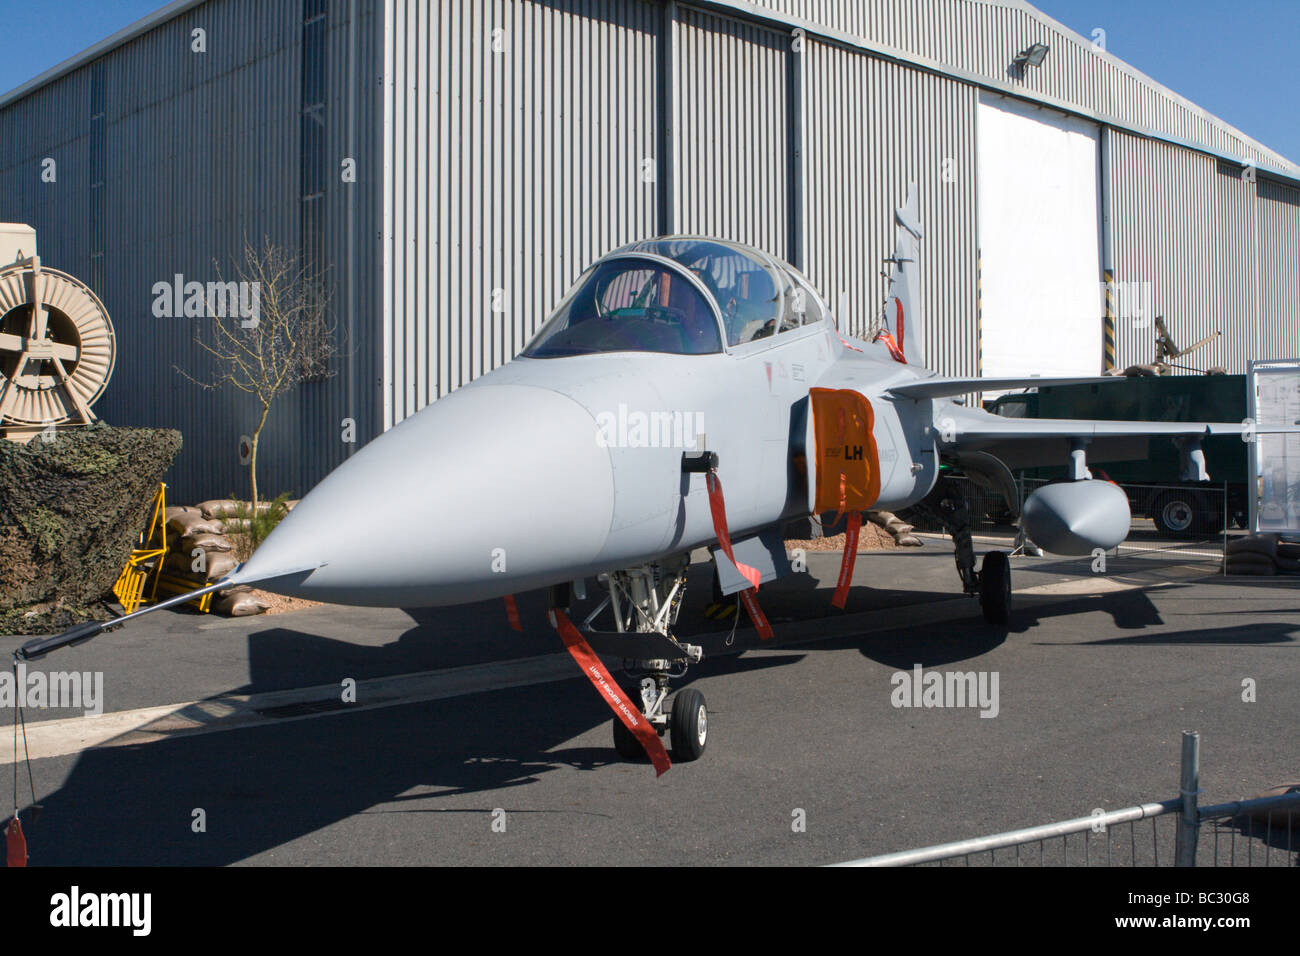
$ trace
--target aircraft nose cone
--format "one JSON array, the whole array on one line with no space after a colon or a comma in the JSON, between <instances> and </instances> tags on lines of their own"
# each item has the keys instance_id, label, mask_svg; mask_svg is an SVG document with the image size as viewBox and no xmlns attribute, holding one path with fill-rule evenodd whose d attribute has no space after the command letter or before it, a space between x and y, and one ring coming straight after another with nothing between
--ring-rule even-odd
<instances>
[{"instance_id":1,"label":"aircraft nose cone","mask_svg":"<svg viewBox=\"0 0 1300 956\"><path fill-rule=\"evenodd\" d=\"M584 406L557 392L526 385L470 385L440 400L371 442L316 486L275 529L240 572L248 580L263 572L326 562L311 574L278 579L267 586L276 591L322 601L381 606L431 606L480 600L564 579L564 570L587 566L602 548L611 524L615 494L609 451L598 443L596 422Z\"/></svg>"}]
</instances>

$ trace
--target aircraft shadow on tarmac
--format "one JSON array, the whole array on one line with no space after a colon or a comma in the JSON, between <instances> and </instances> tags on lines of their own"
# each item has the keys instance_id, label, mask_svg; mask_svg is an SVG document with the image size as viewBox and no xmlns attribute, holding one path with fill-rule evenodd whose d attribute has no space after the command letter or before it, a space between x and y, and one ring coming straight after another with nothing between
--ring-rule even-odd
<instances>
[{"instance_id":1,"label":"aircraft shadow on tarmac","mask_svg":"<svg viewBox=\"0 0 1300 956\"><path fill-rule=\"evenodd\" d=\"M1101 610L1111 614L1115 627L1126 630L1145 630L1169 623L1144 591L1134 590L1016 609L1013 613L1013 630L1023 634L1047 618L1068 617ZM1169 630L1070 642L1079 646L1199 645L1250 646L1293 643L1300 626L1291 621L1276 621L1209 629L1199 628ZM1271 610L1252 610L1252 613L1296 613L1293 608ZM1162 588L1161 595L1169 595L1183 588ZM1197 618L1208 616L1205 612L1198 612Z\"/></svg>"},{"instance_id":2,"label":"aircraft shadow on tarmac","mask_svg":"<svg viewBox=\"0 0 1300 956\"><path fill-rule=\"evenodd\" d=\"M86 751L79 756L62 787L51 793L37 791L44 811L28 828L32 865L211 865L239 862L361 813L476 813L489 808L438 805L448 798L525 787L560 767L595 772L621 760L611 746L554 748L610 721L609 710L574 668L574 680L519 687L312 719L275 721L241 729ZM355 644L274 626L249 634L250 683L231 692L252 693L456 666L488 660L555 652L560 643L546 622L544 595L519 596L523 633L510 630L499 602L411 614L417 623L395 642L377 646ZM918 630L895 629L801 645L778 654L740 655L759 641L746 624L693 634L690 641L704 644L709 657L676 686L688 685L692 677L723 675L787 665L820 648L857 647L869 658L893 667L929 666L978 656L1006 641L1008 632L986 626L972 600L972 617ZM1161 621L1144 595L1134 592L1107 596L1104 605L1122 626L1138 628ZM1026 630L1044 617L1100 607L1099 599L1080 599L1016 611L1016 631ZM825 608L831 593L809 578L802 601ZM1252 641L1289 640L1278 627L1250 630ZM849 609L881 601L882 594L854 591ZM709 588L705 585L682 617L697 620ZM525 790L511 807L512 812L568 812L528 806ZM1193 641L1192 632L1153 635L1155 641ZM193 810L206 813L206 833L192 832ZM921 594L921 603L954 596Z\"/></svg>"},{"instance_id":3,"label":"aircraft shadow on tarmac","mask_svg":"<svg viewBox=\"0 0 1300 956\"><path fill-rule=\"evenodd\" d=\"M1217 866L1279 865L1300 866L1300 814L1275 811L1270 814L1266 812L1254 816L1240 815L1205 825L1200 835L1200 853L1210 853Z\"/></svg>"},{"instance_id":4,"label":"aircraft shadow on tarmac","mask_svg":"<svg viewBox=\"0 0 1300 956\"><path fill-rule=\"evenodd\" d=\"M313 719L266 723L244 729L171 738L143 745L118 746L82 752L61 788L44 793L36 768L40 816L27 826L31 865L216 865L239 862L361 813L476 812L471 806L439 807L438 800L525 786L561 766L590 772L623 760L609 747L555 747L611 720L610 712L574 665L574 680L519 687ZM499 602L418 614L421 621L394 642L376 647L338 641L278 626L249 634L250 683L230 693L254 693L323 683L458 666L484 657L471 647L470 635L511 643L511 658L556 651L561 643L546 623L542 595L520 595L524 632L510 631ZM718 675L782 666L803 657L796 652L755 657L720 656L676 684L684 687L698 674ZM448 619L460 621L444 655L436 645ZM203 809L207 832L192 832L193 810ZM527 806L524 795L510 812L552 812ZM464 626L478 617L478 629Z\"/></svg>"},{"instance_id":5,"label":"aircraft shadow on tarmac","mask_svg":"<svg viewBox=\"0 0 1300 956\"><path fill-rule=\"evenodd\" d=\"M447 798L493 792L484 812L501 805L501 790L524 787L563 766L589 772L623 761L612 747L555 747L611 720L608 709L575 669L577 679L303 720L83 752L62 788L40 796L44 811L27 829L32 865L215 865L239 862L361 813L473 812L476 805L439 806ZM783 666L798 654L746 659L731 657L713 664L710 674ZM521 793L508 804L511 813L545 812ZM253 637L284 643L311 637L283 630ZM191 832L192 812L200 807L206 815L207 833Z\"/></svg>"}]
</instances>

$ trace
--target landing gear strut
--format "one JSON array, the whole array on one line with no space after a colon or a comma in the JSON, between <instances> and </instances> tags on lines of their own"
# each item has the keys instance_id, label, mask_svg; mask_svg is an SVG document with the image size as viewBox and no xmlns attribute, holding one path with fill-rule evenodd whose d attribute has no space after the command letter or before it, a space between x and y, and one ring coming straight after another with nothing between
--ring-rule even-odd
<instances>
[{"instance_id":1,"label":"landing gear strut","mask_svg":"<svg viewBox=\"0 0 1300 956\"><path fill-rule=\"evenodd\" d=\"M986 553L980 571L975 570L976 561L971 530L971 517L962 488L950 478L944 477L937 483L938 501L933 503L935 495L913 507L943 526L954 542L954 558L964 593L979 598L985 621L993 626L1004 627L1010 623L1011 592L1011 574L1008 554L1000 550Z\"/></svg>"},{"instance_id":2,"label":"landing gear strut","mask_svg":"<svg viewBox=\"0 0 1300 956\"><path fill-rule=\"evenodd\" d=\"M677 693L668 709L669 680L683 676L690 665L702 659L703 647L679 642L671 633L683 603L689 554L682 554L658 563L602 574L597 579L609 592L582 623L592 647L601 653L623 656L626 671L642 673L636 688L627 692L632 702L638 705L644 718L661 736L670 732L673 759L684 762L697 759L704 751L707 741L707 708L702 693L690 687ZM614 749L622 756L633 760L643 755L642 745L617 717L612 721Z\"/></svg>"}]
</instances>

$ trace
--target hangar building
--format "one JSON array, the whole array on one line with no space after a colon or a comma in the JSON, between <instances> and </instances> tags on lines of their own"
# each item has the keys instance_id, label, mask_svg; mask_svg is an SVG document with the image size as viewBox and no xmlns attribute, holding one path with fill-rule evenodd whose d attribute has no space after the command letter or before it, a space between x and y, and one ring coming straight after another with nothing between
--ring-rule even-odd
<instances>
[{"instance_id":1,"label":"hangar building","mask_svg":"<svg viewBox=\"0 0 1300 956\"><path fill-rule=\"evenodd\" d=\"M925 230L923 288L930 365L948 374L1091 373L1152 359L1154 314L1164 315L1180 344L1224 332L1194 363L1242 372L1248 359L1300 355L1300 168L1104 51L1104 36L1082 37L1019 0L698 0L178 0L0 98L0 219L35 225L43 261L86 280L106 304L120 337L116 373L96 412L113 424L177 426L187 442L171 478L175 498L219 496L246 488L237 442L256 422L254 405L236 393L204 392L176 371L204 372L191 318L156 316L151 308L158 281L211 281L238 256L244 239L266 236L330 270L343 346L334 377L305 384L276 406L262 449L261 487L300 494L367 439L518 353L580 271L607 250L656 233L701 233L752 243L803 268L851 333L867 332L882 306L892 209L916 180Z\"/></svg>"}]
</instances>

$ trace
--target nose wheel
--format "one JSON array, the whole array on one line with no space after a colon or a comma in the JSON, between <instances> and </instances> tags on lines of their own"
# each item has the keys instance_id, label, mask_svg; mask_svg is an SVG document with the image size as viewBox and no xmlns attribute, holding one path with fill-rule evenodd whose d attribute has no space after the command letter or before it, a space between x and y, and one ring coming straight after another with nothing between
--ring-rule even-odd
<instances>
[{"instance_id":1,"label":"nose wheel","mask_svg":"<svg viewBox=\"0 0 1300 956\"><path fill-rule=\"evenodd\" d=\"M708 725L706 704L702 693L692 688L687 688L678 692L673 703L671 715L671 733L672 755L675 760L682 762L695 760L702 755L707 744Z\"/></svg>"},{"instance_id":2,"label":"nose wheel","mask_svg":"<svg viewBox=\"0 0 1300 956\"><path fill-rule=\"evenodd\" d=\"M643 678L639 690L629 691L628 696L635 702L640 702L643 715L661 736L667 731L670 735L672 757L675 761L686 762L698 759L706 749L708 734L708 716L704 695L696 689L688 688L679 691L674 698L670 710L665 712L664 706L667 694L667 675L656 674ZM613 740L616 752L626 759L641 759L646 755L641 744L620 719L614 718L612 722Z\"/></svg>"}]
</instances>

